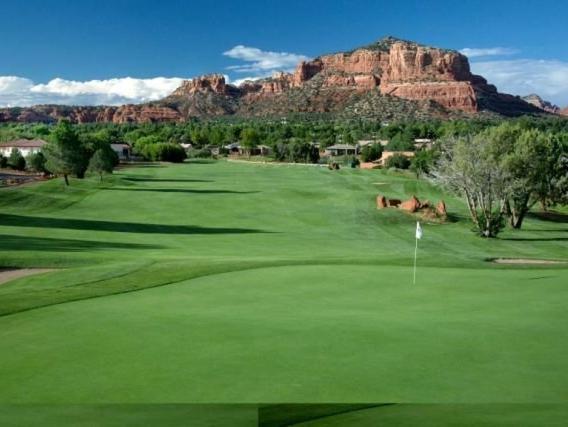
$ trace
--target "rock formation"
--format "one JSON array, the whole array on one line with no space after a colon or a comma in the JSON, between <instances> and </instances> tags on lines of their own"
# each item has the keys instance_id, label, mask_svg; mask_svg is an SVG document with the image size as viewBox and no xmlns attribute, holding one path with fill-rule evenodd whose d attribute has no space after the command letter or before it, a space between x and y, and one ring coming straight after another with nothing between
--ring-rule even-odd
<instances>
[{"instance_id":1,"label":"rock formation","mask_svg":"<svg viewBox=\"0 0 568 427\"><path fill-rule=\"evenodd\" d=\"M564 116L568 116L568 107L565 107L567 108L562 109L557 113Z\"/></svg>"},{"instance_id":2,"label":"rock formation","mask_svg":"<svg viewBox=\"0 0 568 427\"><path fill-rule=\"evenodd\" d=\"M417 197L413 195L410 199L401 202L399 199L389 199L383 195L378 195L376 198L377 209L394 208L398 208L409 213L418 213L426 220L447 220L447 215L446 206L443 200L439 201L435 208L431 203L427 201L421 203Z\"/></svg>"},{"instance_id":3,"label":"rock formation","mask_svg":"<svg viewBox=\"0 0 568 427\"><path fill-rule=\"evenodd\" d=\"M436 206L436 213L439 215L444 217L447 216L447 211L445 203L442 199Z\"/></svg>"},{"instance_id":4,"label":"rock formation","mask_svg":"<svg viewBox=\"0 0 568 427\"><path fill-rule=\"evenodd\" d=\"M421 204L419 200L415 197L417 196L412 196L410 199L405 201L400 204L400 209L404 210L408 212L413 213L417 211L421 208Z\"/></svg>"},{"instance_id":5,"label":"rock formation","mask_svg":"<svg viewBox=\"0 0 568 427\"><path fill-rule=\"evenodd\" d=\"M522 97L523 100L529 103L542 110L552 114L561 114L561 110L560 107L542 99L541 97L536 94L532 94Z\"/></svg>"},{"instance_id":6,"label":"rock formation","mask_svg":"<svg viewBox=\"0 0 568 427\"><path fill-rule=\"evenodd\" d=\"M538 113L549 111L532 98L529 103L517 97L500 93L482 77L471 73L468 58L456 51L430 47L394 38L388 37L352 51L321 56L312 60L300 62L293 73L277 73L268 78L246 82L238 87L226 83L224 75L212 74L185 81L169 96L161 100L146 104L117 107L90 107L40 106L25 108L0 109L0 121L33 122L50 122L63 118L79 123L90 122L128 122L179 121L197 117L211 117L227 115L249 116L280 116L299 113L322 113L348 117L364 117L379 120L462 117L484 111L509 116Z\"/></svg>"}]
</instances>

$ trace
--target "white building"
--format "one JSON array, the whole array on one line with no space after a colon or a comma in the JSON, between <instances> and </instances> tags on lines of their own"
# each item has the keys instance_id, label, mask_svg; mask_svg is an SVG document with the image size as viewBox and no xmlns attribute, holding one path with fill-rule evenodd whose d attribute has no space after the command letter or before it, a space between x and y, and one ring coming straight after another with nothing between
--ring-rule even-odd
<instances>
[{"instance_id":1,"label":"white building","mask_svg":"<svg viewBox=\"0 0 568 427\"><path fill-rule=\"evenodd\" d=\"M130 159L131 155L131 149L129 145L128 144L120 143L113 143L111 144L110 144L112 149L117 155L120 161L121 160L126 160Z\"/></svg>"},{"instance_id":2,"label":"white building","mask_svg":"<svg viewBox=\"0 0 568 427\"><path fill-rule=\"evenodd\" d=\"M31 140L21 139L2 143L0 143L0 155L5 157L9 157L11 153L14 148L18 150L24 157L26 157L37 152L41 151L42 147L48 143L42 140Z\"/></svg>"}]
</instances>

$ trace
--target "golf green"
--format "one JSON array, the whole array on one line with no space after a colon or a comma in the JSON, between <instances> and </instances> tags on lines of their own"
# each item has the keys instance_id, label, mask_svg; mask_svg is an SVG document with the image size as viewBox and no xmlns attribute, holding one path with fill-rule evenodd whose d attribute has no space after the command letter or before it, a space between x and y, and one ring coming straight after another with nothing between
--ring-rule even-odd
<instances>
[{"instance_id":1,"label":"golf green","mask_svg":"<svg viewBox=\"0 0 568 427\"><path fill-rule=\"evenodd\" d=\"M568 266L495 265L488 258L568 259L568 225L562 212L554 216L531 215L521 231L506 230L498 239L484 240L472 234L462 201L445 195L426 182L390 172L350 170L332 171L317 167L257 165L218 162L122 169L102 185L93 180L73 181L67 190L59 181L0 191L0 267L56 267L51 273L22 278L0 285L0 403L303 403L334 402L493 403L565 403L568 399L568 310ZM419 243L417 284L412 283L415 217L396 210L377 211L373 200L378 193L400 198L414 195L434 201L444 198L451 214L447 224L423 223L424 237Z\"/></svg>"}]
</instances>

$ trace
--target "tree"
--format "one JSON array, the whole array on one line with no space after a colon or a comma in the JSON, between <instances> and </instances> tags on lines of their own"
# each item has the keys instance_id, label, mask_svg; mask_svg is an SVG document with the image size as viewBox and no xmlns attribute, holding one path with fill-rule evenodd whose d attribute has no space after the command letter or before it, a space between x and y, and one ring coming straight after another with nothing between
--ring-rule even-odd
<instances>
[{"instance_id":1,"label":"tree","mask_svg":"<svg viewBox=\"0 0 568 427\"><path fill-rule=\"evenodd\" d=\"M21 171L25 170L26 166L26 161L22 154L21 153L17 148L13 148L10 153L10 154L8 158L8 164L12 169Z\"/></svg>"},{"instance_id":2,"label":"tree","mask_svg":"<svg viewBox=\"0 0 568 427\"><path fill-rule=\"evenodd\" d=\"M361 151L361 158L363 162L371 162L380 159L383 149L381 145L374 143L375 144L370 144L363 147Z\"/></svg>"},{"instance_id":3,"label":"tree","mask_svg":"<svg viewBox=\"0 0 568 427\"><path fill-rule=\"evenodd\" d=\"M110 147L109 145L104 148L100 148L94 153L89 162L88 169L90 171L99 174L101 183L103 180L103 173L112 173L114 168L118 162L118 157L116 153Z\"/></svg>"},{"instance_id":4,"label":"tree","mask_svg":"<svg viewBox=\"0 0 568 427\"><path fill-rule=\"evenodd\" d=\"M84 148L80 142L77 133L68 121L60 121L53 131L53 140L44 147L44 153L47 160L46 165L47 169L53 173L64 177L65 184L69 185L68 175L75 174L80 178L83 177L88 165L88 160Z\"/></svg>"},{"instance_id":5,"label":"tree","mask_svg":"<svg viewBox=\"0 0 568 427\"><path fill-rule=\"evenodd\" d=\"M0 156L0 168L6 168L8 165L8 158L1 155Z\"/></svg>"},{"instance_id":6,"label":"tree","mask_svg":"<svg viewBox=\"0 0 568 427\"><path fill-rule=\"evenodd\" d=\"M33 153L28 157L27 162L30 169L38 173L44 173L47 171L45 165L46 167L46 159L42 152L35 152L37 153Z\"/></svg>"},{"instance_id":7,"label":"tree","mask_svg":"<svg viewBox=\"0 0 568 427\"><path fill-rule=\"evenodd\" d=\"M410 169L415 173L418 179L422 175L427 175L434 166L439 154L436 150L421 150L416 152L411 162Z\"/></svg>"},{"instance_id":8,"label":"tree","mask_svg":"<svg viewBox=\"0 0 568 427\"><path fill-rule=\"evenodd\" d=\"M491 139L493 146L491 154L495 160L500 162L502 168L508 176L508 193L504 210L509 216L511 226L515 229L520 229L526 215L537 202L541 203L542 208L546 209L549 205L562 200L561 194L566 192L566 186L562 184L563 180L568 174L568 169L562 164L562 158L566 159L567 152L559 138L551 133L532 128L526 128L521 124L512 125L507 122L499 126L485 131L486 137Z\"/></svg>"},{"instance_id":9,"label":"tree","mask_svg":"<svg viewBox=\"0 0 568 427\"><path fill-rule=\"evenodd\" d=\"M491 139L484 134L480 134L473 137L461 137L449 139L443 143L442 154L436 167L432 173L436 182L457 194L463 196L466 200L470 215L476 229L483 238L495 237L504 226L504 206L507 195L509 177L503 168L491 153L492 148Z\"/></svg>"},{"instance_id":10,"label":"tree","mask_svg":"<svg viewBox=\"0 0 568 427\"><path fill-rule=\"evenodd\" d=\"M157 158L162 161L177 163L181 163L185 160L187 156L186 152L183 147L178 144L170 143L164 144L157 144Z\"/></svg>"},{"instance_id":11,"label":"tree","mask_svg":"<svg viewBox=\"0 0 568 427\"><path fill-rule=\"evenodd\" d=\"M400 154L394 154L387 159L385 163L385 167L388 168L407 169L411 166L411 162L408 157L405 156Z\"/></svg>"},{"instance_id":12,"label":"tree","mask_svg":"<svg viewBox=\"0 0 568 427\"><path fill-rule=\"evenodd\" d=\"M241 133L241 143L250 155L251 150L259 145L261 139L260 134L256 129L248 127L244 129Z\"/></svg>"}]
</instances>

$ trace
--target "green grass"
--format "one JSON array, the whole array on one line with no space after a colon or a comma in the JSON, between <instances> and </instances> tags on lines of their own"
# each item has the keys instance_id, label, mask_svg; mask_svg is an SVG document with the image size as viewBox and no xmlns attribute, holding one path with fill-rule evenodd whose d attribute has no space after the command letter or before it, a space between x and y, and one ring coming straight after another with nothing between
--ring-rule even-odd
<instances>
[{"instance_id":1,"label":"green grass","mask_svg":"<svg viewBox=\"0 0 568 427\"><path fill-rule=\"evenodd\" d=\"M473 235L463 202L443 194L426 182L388 172L351 170L329 171L324 168L218 162L122 169L101 185L94 179L75 181L66 189L60 179L32 186L0 190L0 267L55 267L57 271L0 285L0 403L104 404L109 403L399 403L565 403L568 399L568 310L568 268L564 266L499 266L486 261L490 258L509 257L568 260L568 226L564 216L528 218L521 231L506 230L499 239L485 240ZM412 286L415 217L395 210L376 211L373 199L379 192L400 199L415 194L421 199L446 200L452 220L444 225L423 223L424 237L419 243L417 284Z\"/></svg>"}]
</instances>

